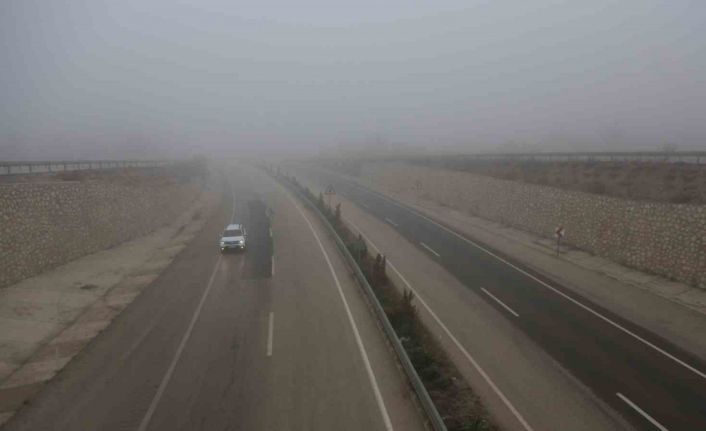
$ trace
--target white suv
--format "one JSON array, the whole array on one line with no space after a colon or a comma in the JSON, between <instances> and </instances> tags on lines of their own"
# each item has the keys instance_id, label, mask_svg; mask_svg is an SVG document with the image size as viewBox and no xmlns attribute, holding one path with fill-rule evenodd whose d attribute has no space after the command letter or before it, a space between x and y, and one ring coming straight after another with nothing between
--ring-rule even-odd
<instances>
[{"instance_id":1,"label":"white suv","mask_svg":"<svg viewBox=\"0 0 706 431\"><path fill-rule=\"evenodd\" d=\"M247 234L243 225L239 224L228 224L220 238L219 245L222 253L228 249L245 250Z\"/></svg>"}]
</instances>

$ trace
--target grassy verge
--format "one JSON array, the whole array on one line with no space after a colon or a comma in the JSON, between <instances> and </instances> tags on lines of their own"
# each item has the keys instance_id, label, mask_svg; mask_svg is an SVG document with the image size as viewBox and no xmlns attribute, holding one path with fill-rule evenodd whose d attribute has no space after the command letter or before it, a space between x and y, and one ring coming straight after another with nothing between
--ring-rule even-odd
<instances>
[{"instance_id":1,"label":"grassy verge","mask_svg":"<svg viewBox=\"0 0 706 431\"><path fill-rule=\"evenodd\" d=\"M455 431L493 431L499 428L490 420L489 415L436 340L421 322L414 303L414 295L410 290L397 288L387 276L385 256L378 254L374 256L370 253L362 236L356 236L342 220L340 203L333 209L326 204L323 194L316 195L302 185L293 177L277 175L278 179L285 181L318 207L334 228L357 263L373 290L435 406L439 412L448 430Z\"/></svg>"}]
</instances>

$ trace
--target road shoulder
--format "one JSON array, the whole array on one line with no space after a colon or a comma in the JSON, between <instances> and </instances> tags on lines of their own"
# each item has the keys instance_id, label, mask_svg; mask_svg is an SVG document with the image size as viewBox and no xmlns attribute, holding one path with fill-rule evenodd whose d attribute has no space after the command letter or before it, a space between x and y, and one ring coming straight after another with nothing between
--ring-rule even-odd
<instances>
[{"instance_id":1,"label":"road shoulder","mask_svg":"<svg viewBox=\"0 0 706 431\"><path fill-rule=\"evenodd\" d=\"M35 395L97 335L102 331L158 276L198 233L220 200L220 194L212 190L204 190L198 199L172 223L146 236L129 241L115 247L82 257L59 267L0 290L0 325L3 329L0 345L0 425L10 419L16 411Z\"/></svg>"}]
</instances>

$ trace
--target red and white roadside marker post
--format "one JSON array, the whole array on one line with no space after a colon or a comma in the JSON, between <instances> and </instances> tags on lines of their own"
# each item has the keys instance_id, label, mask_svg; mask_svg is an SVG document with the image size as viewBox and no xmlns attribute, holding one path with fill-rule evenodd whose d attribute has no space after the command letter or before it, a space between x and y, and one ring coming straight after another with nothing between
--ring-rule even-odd
<instances>
[{"instance_id":1,"label":"red and white roadside marker post","mask_svg":"<svg viewBox=\"0 0 706 431\"><path fill-rule=\"evenodd\" d=\"M555 229L554 234L557 240L556 248L556 252L558 256L560 252L560 245L561 241L565 234L565 230L562 224Z\"/></svg>"}]
</instances>

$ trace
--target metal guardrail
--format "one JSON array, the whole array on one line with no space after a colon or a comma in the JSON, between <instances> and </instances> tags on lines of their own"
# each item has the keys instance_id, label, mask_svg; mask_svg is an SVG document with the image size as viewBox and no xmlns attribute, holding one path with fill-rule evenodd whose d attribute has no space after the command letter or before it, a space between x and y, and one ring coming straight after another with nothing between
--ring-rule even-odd
<instances>
[{"instance_id":1,"label":"metal guardrail","mask_svg":"<svg viewBox=\"0 0 706 431\"><path fill-rule=\"evenodd\" d=\"M24 161L0 162L0 175L20 175L82 170L105 169L125 168L132 167L152 167L163 166L172 162L165 160L73 160L71 161Z\"/></svg>"},{"instance_id":2,"label":"metal guardrail","mask_svg":"<svg viewBox=\"0 0 706 431\"><path fill-rule=\"evenodd\" d=\"M362 287L365 294L369 300L376 316L381 323L385 335L392 346L415 393L419 402L427 417L431 426L434 431L448 431L440 415L409 358L403 346L375 294L357 263L332 225L316 205L288 181L281 181L314 211L322 222L331 236L333 237L338 248L349 265L354 271L356 278Z\"/></svg>"},{"instance_id":3,"label":"metal guardrail","mask_svg":"<svg viewBox=\"0 0 706 431\"><path fill-rule=\"evenodd\" d=\"M417 156L410 157L410 159L453 159L457 161L472 160L511 160L534 161L620 161L666 162L674 163L679 162L697 164L706 164L706 151L661 152L655 151L653 152L558 152L510 153L490 153L443 155Z\"/></svg>"}]
</instances>

